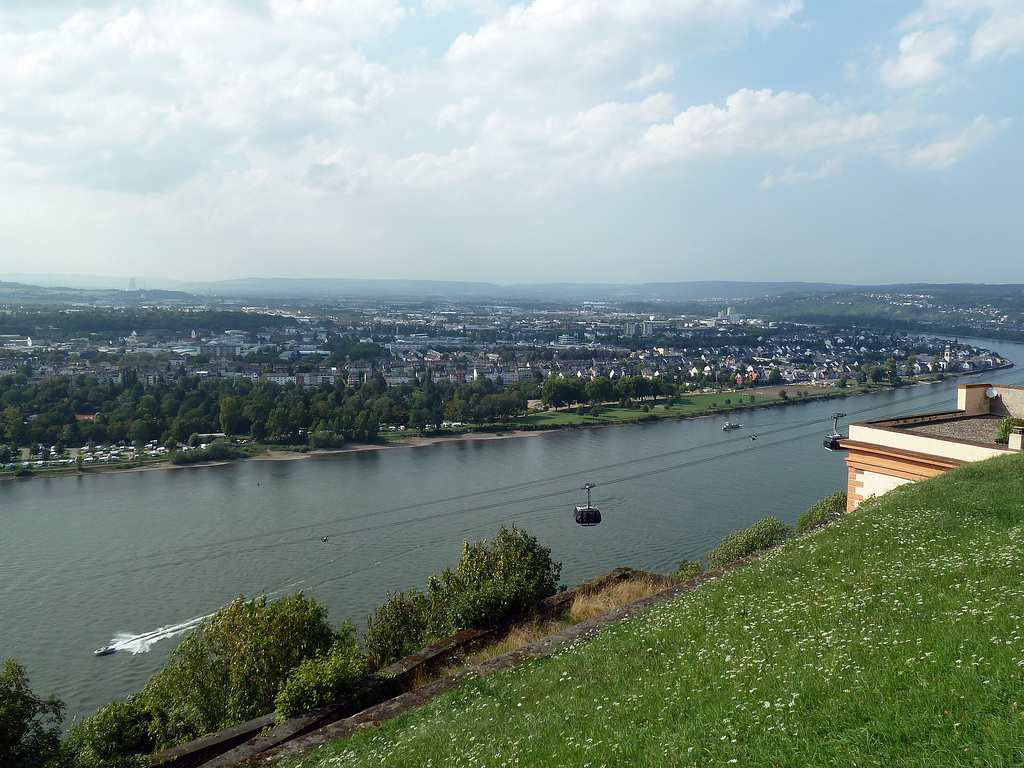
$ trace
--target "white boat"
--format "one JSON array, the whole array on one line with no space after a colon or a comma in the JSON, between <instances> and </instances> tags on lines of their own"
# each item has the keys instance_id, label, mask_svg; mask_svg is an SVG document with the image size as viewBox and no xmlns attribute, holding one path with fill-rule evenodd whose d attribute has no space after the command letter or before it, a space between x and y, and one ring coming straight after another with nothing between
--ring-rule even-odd
<instances>
[{"instance_id":1,"label":"white boat","mask_svg":"<svg viewBox=\"0 0 1024 768\"><path fill-rule=\"evenodd\" d=\"M723 427L723 431L727 431L741 428L742 426L741 424L733 423L726 421Z\"/></svg>"},{"instance_id":2,"label":"white boat","mask_svg":"<svg viewBox=\"0 0 1024 768\"><path fill-rule=\"evenodd\" d=\"M108 645L100 648L94 651L94 655L99 656L107 655L115 653L117 650L116 646Z\"/></svg>"}]
</instances>

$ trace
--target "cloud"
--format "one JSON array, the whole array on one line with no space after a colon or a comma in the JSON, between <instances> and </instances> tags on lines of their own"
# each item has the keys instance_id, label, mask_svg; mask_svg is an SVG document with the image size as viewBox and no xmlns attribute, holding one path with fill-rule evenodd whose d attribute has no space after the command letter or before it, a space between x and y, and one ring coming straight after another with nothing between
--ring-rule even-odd
<instances>
[{"instance_id":1,"label":"cloud","mask_svg":"<svg viewBox=\"0 0 1024 768\"><path fill-rule=\"evenodd\" d=\"M627 174L645 169L692 161L705 162L729 157L758 155L794 157L826 149L842 149L887 141L893 130L892 117L869 112L860 114L844 110L841 106L821 103L809 94L784 91L776 94L770 89L755 90L743 89L727 97L724 108L713 104L696 105L676 115L671 122L651 125L635 143L617 154L613 162L620 173Z\"/></svg>"},{"instance_id":2,"label":"cloud","mask_svg":"<svg viewBox=\"0 0 1024 768\"><path fill-rule=\"evenodd\" d=\"M817 171L766 172L760 188L818 181L841 172L847 162L874 158L895 167L918 166L942 171L994 139L1008 124L980 117L967 127L958 127L955 118L900 109L859 112L839 102L823 102L806 93L742 89L727 97L724 106L704 103L677 112L672 95L660 93L635 102L607 102L579 112L530 119L507 112L492 111L480 123L474 143L445 152L418 152L404 156L369 155L347 149L320 158L311 171L311 181L322 188L348 192L394 189L440 189L492 183L525 183L538 191L557 185L641 176L652 171L685 177L687 169L742 159L747 165L775 165L779 160L816 165ZM920 137L938 135L936 139L922 142Z\"/></svg>"},{"instance_id":3,"label":"cloud","mask_svg":"<svg viewBox=\"0 0 1024 768\"><path fill-rule=\"evenodd\" d=\"M673 65L665 63L660 63L653 67L646 67L639 77L625 86L629 90L645 90L657 83L668 79L673 76L675 69Z\"/></svg>"},{"instance_id":4,"label":"cloud","mask_svg":"<svg viewBox=\"0 0 1024 768\"><path fill-rule=\"evenodd\" d=\"M916 31L904 36L899 43L899 55L886 61L881 70L882 79L888 86L896 88L912 88L941 79L946 75L948 67L945 61L962 45L959 37L952 28L945 27L928 31Z\"/></svg>"},{"instance_id":5,"label":"cloud","mask_svg":"<svg viewBox=\"0 0 1024 768\"><path fill-rule=\"evenodd\" d=\"M900 29L914 33L942 27L956 27L963 38L969 41L970 59L975 62L1024 54L1024 7L1019 0L926 0L919 9L906 17L900 25Z\"/></svg>"},{"instance_id":6,"label":"cloud","mask_svg":"<svg viewBox=\"0 0 1024 768\"><path fill-rule=\"evenodd\" d=\"M146 8L77 10L58 24L35 32L0 32L0 78L5 88L0 108L0 168L18 179L137 191L163 191L227 154L244 154L254 145L285 154L296 152L309 142L333 137L375 110L393 86L387 68L364 59L352 41L373 36L397 22L404 13L394 0L272 2L268 12L255 13L226 1L156 0Z\"/></svg>"},{"instance_id":7,"label":"cloud","mask_svg":"<svg viewBox=\"0 0 1024 768\"><path fill-rule=\"evenodd\" d=\"M735 44L752 29L769 31L785 23L802 10L802 3L795 0L636 0L608 3L591 0L535 0L532 4L511 6L503 15L470 32L459 34L444 57L451 70L470 81L518 87L537 82L578 82L625 68L635 71L654 70L672 58L689 56Z\"/></svg>"},{"instance_id":8,"label":"cloud","mask_svg":"<svg viewBox=\"0 0 1024 768\"><path fill-rule=\"evenodd\" d=\"M965 156L978 150L1008 128L1013 121L1009 119L994 121L984 116L976 118L973 123L954 135L936 140L927 144L917 144L909 153L907 161L911 164L935 170L943 170L962 160Z\"/></svg>"},{"instance_id":9,"label":"cloud","mask_svg":"<svg viewBox=\"0 0 1024 768\"><path fill-rule=\"evenodd\" d=\"M481 105L482 101L479 97L471 97L463 99L457 103L443 105L438 112L437 122L438 128L460 123L466 117L479 109Z\"/></svg>"},{"instance_id":10,"label":"cloud","mask_svg":"<svg viewBox=\"0 0 1024 768\"><path fill-rule=\"evenodd\" d=\"M387 189L433 189L494 181L524 181L539 188L559 179L593 179L602 173L610 153L653 121L669 116L673 110L673 99L665 94L654 94L641 101L628 103L608 102L575 113L532 119L505 112L491 112L480 122L475 143L443 153L421 152L402 157L373 156L347 149L324 156L313 166L311 178L320 186L350 192L368 188Z\"/></svg>"},{"instance_id":11,"label":"cloud","mask_svg":"<svg viewBox=\"0 0 1024 768\"><path fill-rule=\"evenodd\" d=\"M823 102L806 93L741 90L727 97L724 108L711 104L693 106L676 115L672 121L651 125L636 142L615 152L608 162L609 171L626 176L658 168L677 168L688 164L721 162L735 157L770 163L779 158L824 158L817 173L788 172L780 176L768 174L760 185L767 189L777 184L817 180L840 171L844 162L851 158L878 158L894 166L915 165L939 170L947 168L994 139L1010 124L1006 120L995 122L982 115L966 128L950 129L957 118L920 113L900 107L876 112L858 112L840 103ZM953 136L910 146L911 137L944 129Z\"/></svg>"},{"instance_id":12,"label":"cloud","mask_svg":"<svg viewBox=\"0 0 1024 768\"><path fill-rule=\"evenodd\" d=\"M768 173L759 186L763 189L770 189L778 185L792 185L809 183L819 181L842 171L842 166L839 161L832 159L822 164L815 172L797 171L790 166L783 174L779 175Z\"/></svg>"}]
</instances>

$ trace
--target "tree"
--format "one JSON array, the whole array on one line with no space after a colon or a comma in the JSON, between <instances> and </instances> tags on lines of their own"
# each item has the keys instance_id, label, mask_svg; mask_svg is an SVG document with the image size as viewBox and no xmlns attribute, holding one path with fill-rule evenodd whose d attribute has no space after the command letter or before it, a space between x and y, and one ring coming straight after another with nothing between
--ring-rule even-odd
<instances>
[{"instance_id":1,"label":"tree","mask_svg":"<svg viewBox=\"0 0 1024 768\"><path fill-rule=\"evenodd\" d=\"M241 417L241 410L235 398L230 396L222 399L220 405L220 422L222 431L227 435L229 435L237 433L239 424Z\"/></svg>"},{"instance_id":2,"label":"tree","mask_svg":"<svg viewBox=\"0 0 1024 768\"><path fill-rule=\"evenodd\" d=\"M153 719L151 730L161 748L182 743L273 711L275 698L293 670L305 660L326 652L335 642L335 633L327 622L327 608L300 593L271 602L264 596L250 601L241 597L217 613L186 638L172 653L163 669L150 679L141 694Z\"/></svg>"},{"instance_id":3,"label":"tree","mask_svg":"<svg viewBox=\"0 0 1024 768\"><path fill-rule=\"evenodd\" d=\"M24 417L20 408L11 404L4 410L3 419L7 439L12 446L19 446L25 444L28 434L28 429L24 422Z\"/></svg>"},{"instance_id":4,"label":"tree","mask_svg":"<svg viewBox=\"0 0 1024 768\"><path fill-rule=\"evenodd\" d=\"M916 376L915 369L917 365L917 359L915 355L909 355L905 363L904 370L904 375L908 377L912 377Z\"/></svg>"},{"instance_id":5,"label":"tree","mask_svg":"<svg viewBox=\"0 0 1024 768\"><path fill-rule=\"evenodd\" d=\"M771 386L776 386L782 384L783 380L782 374L778 366L776 366L771 369L768 376L767 383Z\"/></svg>"},{"instance_id":6,"label":"tree","mask_svg":"<svg viewBox=\"0 0 1024 768\"><path fill-rule=\"evenodd\" d=\"M47 699L40 698L31 691L25 667L13 659L7 659L0 674L0 765L21 768L33 768L45 766L57 753L60 747L61 725L65 704L53 694Z\"/></svg>"},{"instance_id":7,"label":"tree","mask_svg":"<svg viewBox=\"0 0 1024 768\"><path fill-rule=\"evenodd\" d=\"M590 402L594 405L612 400L614 393L614 386L611 380L604 376L600 376L588 381L585 385L585 392Z\"/></svg>"},{"instance_id":8,"label":"tree","mask_svg":"<svg viewBox=\"0 0 1024 768\"><path fill-rule=\"evenodd\" d=\"M886 361L884 371L889 383L894 385L900 383L900 377L897 368L897 364L894 357L890 356Z\"/></svg>"}]
</instances>

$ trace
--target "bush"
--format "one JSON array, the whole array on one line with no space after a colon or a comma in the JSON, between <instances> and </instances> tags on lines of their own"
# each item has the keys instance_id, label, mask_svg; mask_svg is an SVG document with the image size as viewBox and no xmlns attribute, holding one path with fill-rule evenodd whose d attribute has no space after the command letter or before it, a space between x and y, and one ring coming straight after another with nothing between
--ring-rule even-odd
<instances>
[{"instance_id":1,"label":"bush","mask_svg":"<svg viewBox=\"0 0 1024 768\"><path fill-rule=\"evenodd\" d=\"M112 702L100 708L94 716L73 725L66 736L59 759L49 768L143 768L150 764L148 755L155 750L156 744L149 731L152 719L140 696L129 696L123 700Z\"/></svg>"},{"instance_id":2,"label":"bush","mask_svg":"<svg viewBox=\"0 0 1024 768\"><path fill-rule=\"evenodd\" d=\"M796 532L799 535L841 518L845 514L847 505L847 497L845 492L839 492L826 497L815 504L799 517Z\"/></svg>"},{"instance_id":3,"label":"bush","mask_svg":"<svg viewBox=\"0 0 1024 768\"><path fill-rule=\"evenodd\" d=\"M387 600L377 608L372 616L367 616L366 648L374 664L381 667L409 655L424 646L430 623L430 613L426 595L413 588L407 593L397 592L388 594Z\"/></svg>"},{"instance_id":4,"label":"bush","mask_svg":"<svg viewBox=\"0 0 1024 768\"><path fill-rule=\"evenodd\" d=\"M1024 426L1024 419L1010 417L1002 419L999 425L995 441L998 443L1006 444L1014 427L1019 426Z\"/></svg>"},{"instance_id":5,"label":"bush","mask_svg":"<svg viewBox=\"0 0 1024 768\"><path fill-rule=\"evenodd\" d=\"M0 671L0 766L9 766L21 768L41 768L56 754L60 744L61 725L65 704L54 695L46 699L39 698L31 691L26 668L13 659L6 659Z\"/></svg>"},{"instance_id":6,"label":"bush","mask_svg":"<svg viewBox=\"0 0 1024 768\"><path fill-rule=\"evenodd\" d=\"M769 548L785 541L793 535L793 528L774 517L768 517L759 521L749 528L733 533L724 538L718 546L707 554L708 568L714 570L742 558Z\"/></svg>"},{"instance_id":7,"label":"bush","mask_svg":"<svg viewBox=\"0 0 1024 768\"><path fill-rule=\"evenodd\" d=\"M335 641L327 653L304 661L295 669L275 698L275 704L278 723L306 710L329 703L366 676L368 672L367 661L356 644L354 627L347 620L337 633Z\"/></svg>"},{"instance_id":8,"label":"bush","mask_svg":"<svg viewBox=\"0 0 1024 768\"><path fill-rule=\"evenodd\" d=\"M194 463L203 461L228 460L242 457L246 455L244 451L221 439L216 439L205 448L196 448L187 452L181 451L173 451L170 455L169 459L172 464L178 465Z\"/></svg>"},{"instance_id":9,"label":"bush","mask_svg":"<svg viewBox=\"0 0 1024 768\"><path fill-rule=\"evenodd\" d=\"M338 434L325 430L318 430L320 431L311 432L308 437L308 447L314 450L345 447L346 442L344 434Z\"/></svg>"},{"instance_id":10,"label":"bush","mask_svg":"<svg viewBox=\"0 0 1024 768\"><path fill-rule=\"evenodd\" d=\"M305 660L326 652L334 644L335 634L328 624L326 608L300 593L269 603L265 596L247 601L241 597L215 615L187 637L172 653L163 669L151 678L141 694L152 717L151 732L160 749L192 740L273 711L275 697L293 670Z\"/></svg>"},{"instance_id":11,"label":"bush","mask_svg":"<svg viewBox=\"0 0 1024 768\"><path fill-rule=\"evenodd\" d=\"M680 581L688 581L704 573L704 567L703 562L699 560L695 561L685 559L680 561L675 572L670 574L671 577Z\"/></svg>"},{"instance_id":12,"label":"bush","mask_svg":"<svg viewBox=\"0 0 1024 768\"><path fill-rule=\"evenodd\" d=\"M492 543L478 540L473 544L465 542L461 559L454 571L447 569L439 576L430 577L426 596L414 589L407 593L389 594L388 599L367 621L366 646L377 664L384 666L400 659L434 641L471 627L483 626L528 609L541 600L557 593L562 564L552 561L550 548L541 546L534 536L503 525Z\"/></svg>"}]
</instances>

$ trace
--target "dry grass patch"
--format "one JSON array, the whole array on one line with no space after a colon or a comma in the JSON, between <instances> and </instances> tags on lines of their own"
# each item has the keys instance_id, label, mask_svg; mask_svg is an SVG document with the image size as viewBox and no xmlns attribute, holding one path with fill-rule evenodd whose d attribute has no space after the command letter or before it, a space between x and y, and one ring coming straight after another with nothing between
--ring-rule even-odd
<instances>
[{"instance_id":1,"label":"dry grass patch","mask_svg":"<svg viewBox=\"0 0 1024 768\"><path fill-rule=\"evenodd\" d=\"M500 639L467 652L451 661L432 676L415 679L418 686L437 678L450 675L512 651L574 625L635 601L655 594L676 583L671 578L646 575L613 584L597 590L578 594L566 613L538 621L534 619L515 626Z\"/></svg>"},{"instance_id":2,"label":"dry grass patch","mask_svg":"<svg viewBox=\"0 0 1024 768\"><path fill-rule=\"evenodd\" d=\"M588 620L611 610L655 594L674 584L673 580L667 578L652 576L644 576L615 584L595 592L582 592L576 596L569 611L571 622L573 624Z\"/></svg>"}]
</instances>

